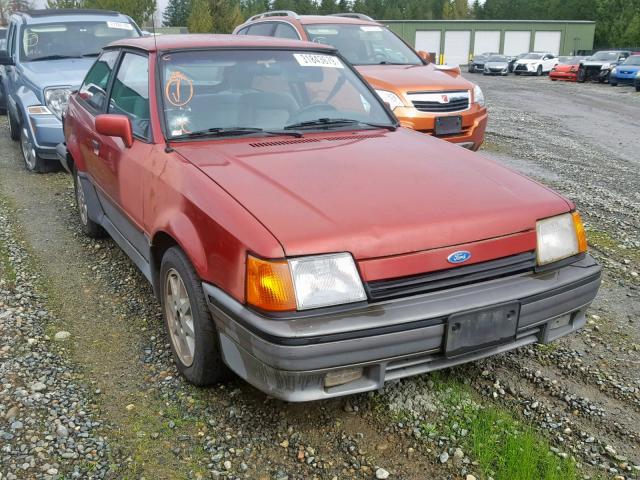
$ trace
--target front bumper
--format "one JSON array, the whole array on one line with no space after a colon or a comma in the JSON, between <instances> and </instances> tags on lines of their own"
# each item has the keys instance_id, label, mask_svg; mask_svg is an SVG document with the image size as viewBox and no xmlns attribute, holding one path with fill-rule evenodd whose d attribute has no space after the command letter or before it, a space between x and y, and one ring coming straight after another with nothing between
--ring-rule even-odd
<instances>
[{"instance_id":1,"label":"front bumper","mask_svg":"<svg viewBox=\"0 0 640 480\"><path fill-rule=\"evenodd\" d=\"M442 136L437 137L453 143L459 144L474 151L478 150L484 141L484 137L487 124L488 115L485 107L481 107L476 104L472 104L470 108L463 111L439 114L430 112L422 112L413 107L399 107L394 110L394 113L403 126L409 128L434 136L435 136L435 126L436 118L440 116L454 116L458 115L462 117L462 129L460 133Z\"/></svg>"},{"instance_id":2,"label":"front bumper","mask_svg":"<svg viewBox=\"0 0 640 480\"><path fill-rule=\"evenodd\" d=\"M621 74L619 73L614 75L612 74L609 81L612 82L620 84L624 84L633 85L635 81L636 77L636 73L630 74Z\"/></svg>"},{"instance_id":3,"label":"front bumper","mask_svg":"<svg viewBox=\"0 0 640 480\"><path fill-rule=\"evenodd\" d=\"M571 81L573 82L577 81L577 71L575 72L560 72L552 70L549 74L549 78L553 80Z\"/></svg>"},{"instance_id":4,"label":"front bumper","mask_svg":"<svg viewBox=\"0 0 640 480\"><path fill-rule=\"evenodd\" d=\"M581 260L553 271L517 275L436 292L345 309L326 309L321 312L298 313L284 318L264 316L249 309L212 285L203 285L210 311L218 329L223 357L228 366L241 377L259 389L274 397L289 401L308 401L379 389L387 381L419 374L475 360L536 342L547 343L581 328L585 322L585 311L596 295L600 284L601 268L590 255ZM520 311L516 337L508 343L477 350L454 358L446 357L443 351L447 319L453 314L515 301L519 303ZM327 372L361 366L364 376L345 384L329 388L323 386Z\"/></svg>"},{"instance_id":5,"label":"front bumper","mask_svg":"<svg viewBox=\"0 0 640 480\"><path fill-rule=\"evenodd\" d=\"M57 145L64 141L63 126L61 120L53 115L29 115L29 127L35 150L39 157L50 160L57 160L57 156L56 149Z\"/></svg>"}]
</instances>

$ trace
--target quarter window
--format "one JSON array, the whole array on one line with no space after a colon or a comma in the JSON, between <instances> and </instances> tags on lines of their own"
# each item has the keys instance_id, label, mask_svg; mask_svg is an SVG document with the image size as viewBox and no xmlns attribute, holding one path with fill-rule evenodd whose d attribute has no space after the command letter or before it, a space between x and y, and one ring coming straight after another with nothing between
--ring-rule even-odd
<instances>
[{"instance_id":1,"label":"quarter window","mask_svg":"<svg viewBox=\"0 0 640 480\"><path fill-rule=\"evenodd\" d=\"M146 139L150 138L149 115L149 93L148 60L146 56L130 53L126 53L120 65L112 90L109 106L109 113L123 114L128 116L131 120L134 135Z\"/></svg>"},{"instance_id":2,"label":"quarter window","mask_svg":"<svg viewBox=\"0 0 640 480\"><path fill-rule=\"evenodd\" d=\"M118 51L107 51L100 56L89 71L80 89L79 94L80 98L86 101L90 106L99 111L103 109L106 103L107 93L107 86L118 56Z\"/></svg>"},{"instance_id":3,"label":"quarter window","mask_svg":"<svg viewBox=\"0 0 640 480\"><path fill-rule=\"evenodd\" d=\"M278 23L275 29L274 37L290 39L294 39L298 40L300 38L298 34L295 29L291 26L287 24L283 23Z\"/></svg>"},{"instance_id":4,"label":"quarter window","mask_svg":"<svg viewBox=\"0 0 640 480\"><path fill-rule=\"evenodd\" d=\"M252 25L249 29L249 35L268 36L273 36L274 24L271 22L265 22L263 23L259 23Z\"/></svg>"}]
</instances>

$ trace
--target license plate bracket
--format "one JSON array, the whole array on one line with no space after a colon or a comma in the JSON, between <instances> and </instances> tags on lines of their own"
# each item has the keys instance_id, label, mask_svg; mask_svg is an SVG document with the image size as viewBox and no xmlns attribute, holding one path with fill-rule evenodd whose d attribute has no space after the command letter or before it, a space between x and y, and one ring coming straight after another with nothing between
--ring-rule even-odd
<instances>
[{"instance_id":1,"label":"license plate bracket","mask_svg":"<svg viewBox=\"0 0 640 480\"><path fill-rule=\"evenodd\" d=\"M459 133L462 131L462 116L443 116L441 117L436 117L435 122L435 132L437 136L443 135L447 135Z\"/></svg>"},{"instance_id":2,"label":"license plate bracket","mask_svg":"<svg viewBox=\"0 0 640 480\"><path fill-rule=\"evenodd\" d=\"M515 340L519 320L520 306L519 302L509 302L484 308L453 314L447 319L445 341L445 356L449 358L456 357L474 351L511 342Z\"/></svg>"}]
</instances>

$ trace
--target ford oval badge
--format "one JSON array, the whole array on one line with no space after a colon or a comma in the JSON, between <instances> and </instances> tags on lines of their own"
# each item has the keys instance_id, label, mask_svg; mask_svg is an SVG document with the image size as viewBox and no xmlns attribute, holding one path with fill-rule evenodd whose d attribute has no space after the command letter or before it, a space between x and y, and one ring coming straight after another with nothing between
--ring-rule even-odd
<instances>
[{"instance_id":1,"label":"ford oval badge","mask_svg":"<svg viewBox=\"0 0 640 480\"><path fill-rule=\"evenodd\" d=\"M457 264L465 262L471 258L471 253L468 251L457 251L450 254L447 258L448 263Z\"/></svg>"}]
</instances>

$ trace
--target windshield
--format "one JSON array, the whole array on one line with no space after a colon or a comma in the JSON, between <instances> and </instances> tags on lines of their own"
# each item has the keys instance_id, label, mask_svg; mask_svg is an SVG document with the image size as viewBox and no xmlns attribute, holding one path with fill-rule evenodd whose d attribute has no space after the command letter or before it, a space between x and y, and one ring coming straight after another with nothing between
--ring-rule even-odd
<instances>
[{"instance_id":1,"label":"windshield","mask_svg":"<svg viewBox=\"0 0 640 480\"><path fill-rule=\"evenodd\" d=\"M488 56L487 62L508 62L508 60L506 56L498 55L493 55L489 57Z\"/></svg>"},{"instance_id":2,"label":"windshield","mask_svg":"<svg viewBox=\"0 0 640 480\"><path fill-rule=\"evenodd\" d=\"M236 135L244 129L246 134L258 134L299 128L324 130L346 128L356 129L372 128L368 123L389 127L394 125L394 120L386 111L377 96L370 91L355 73L335 55L303 51L253 50L186 51L166 54L161 57L164 112L169 138L189 136L197 133L223 129L228 131L213 132L221 136L225 134ZM304 122L317 122L323 125L299 125Z\"/></svg>"},{"instance_id":3,"label":"windshield","mask_svg":"<svg viewBox=\"0 0 640 480\"><path fill-rule=\"evenodd\" d=\"M629 65L640 66L640 55L634 55L629 57L625 60L624 65Z\"/></svg>"},{"instance_id":4,"label":"windshield","mask_svg":"<svg viewBox=\"0 0 640 480\"><path fill-rule=\"evenodd\" d=\"M357 65L397 64L422 65L423 63L416 53L394 34L384 27L375 25L336 24L317 24L304 26L310 41L334 46L350 63Z\"/></svg>"},{"instance_id":5,"label":"windshield","mask_svg":"<svg viewBox=\"0 0 640 480\"><path fill-rule=\"evenodd\" d=\"M580 63L580 59L579 57L571 56L561 56L559 57L558 58L558 64L565 65L576 65Z\"/></svg>"},{"instance_id":6,"label":"windshield","mask_svg":"<svg viewBox=\"0 0 640 480\"><path fill-rule=\"evenodd\" d=\"M76 58L86 56L97 56L103 47L115 40L139 36L137 29L130 23L106 21L100 22L80 22L37 24L26 26L22 32L20 45L22 51L21 58L26 61L33 61L60 58Z\"/></svg>"},{"instance_id":7,"label":"windshield","mask_svg":"<svg viewBox=\"0 0 640 480\"><path fill-rule=\"evenodd\" d=\"M541 59L543 55L538 53L528 53L521 58L526 59Z\"/></svg>"},{"instance_id":8,"label":"windshield","mask_svg":"<svg viewBox=\"0 0 640 480\"><path fill-rule=\"evenodd\" d=\"M599 60L608 61L616 61L618 58L618 54L617 52L613 52L601 51L602 52L598 52L591 57L590 60L601 61Z\"/></svg>"}]
</instances>

